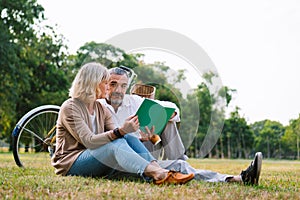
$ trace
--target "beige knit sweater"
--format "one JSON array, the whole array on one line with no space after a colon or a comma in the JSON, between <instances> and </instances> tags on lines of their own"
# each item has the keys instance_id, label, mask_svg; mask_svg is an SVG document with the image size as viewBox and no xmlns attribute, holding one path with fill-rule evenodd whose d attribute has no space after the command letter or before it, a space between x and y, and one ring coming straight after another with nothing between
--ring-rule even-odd
<instances>
[{"instance_id":1,"label":"beige knit sweater","mask_svg":"<svg viewBox=\"0 0 300 200\"><path fill-rule=\"evenodd\" d=\"M94 149L112 141L112 130L115 128L112 120L110 112L99 102L95 102L96 124L96 132L99 134L95 134L91 131L92 129L92 125L87 108L80 100L70 98L63 103L60 110L57 123L56 144L56 150L51 160L52 164L55 168L55 173L61 175L65 175L71 167L73 163L82 152L87 149Z\"/></svg>"}]
</instances>

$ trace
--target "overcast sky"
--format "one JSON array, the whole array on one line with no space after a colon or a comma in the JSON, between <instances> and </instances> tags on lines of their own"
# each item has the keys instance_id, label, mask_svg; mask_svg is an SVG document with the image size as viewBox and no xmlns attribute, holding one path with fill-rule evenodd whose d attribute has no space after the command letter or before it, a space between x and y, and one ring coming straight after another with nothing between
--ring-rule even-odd
<instances>
[{"instance_id":1,"label":"overcast sky","mask_svg":"<svg viewBox=\"0 0 300 200\"><path fill-rule=\"evenodd\" d=\"M287 126L290 119L298 118L300 110L300 1L294 0L254 0L250 1L234 0L214 0L210 1L202 0L179 1L173 0L154 0L150 1L130 0L125 1L119 0L102 1L98 0L73 1L59 0L37 0L45 9L45 14L49 23L58 25L58 32L63 34L67 40L71 53L75 53L77 49L85 43L91 41L104 42L114 36L131 30L147 28L157 28L170 30L184 35L202 47L216 67L224 85L237 90L230 107L239 106L241 109L241 113L250 123L266 119L278 121ZM164 61L171 66L175 63L170 60L158 60ZM157 58L146 58L150 61Z\"/></svg>"}]
</instances>

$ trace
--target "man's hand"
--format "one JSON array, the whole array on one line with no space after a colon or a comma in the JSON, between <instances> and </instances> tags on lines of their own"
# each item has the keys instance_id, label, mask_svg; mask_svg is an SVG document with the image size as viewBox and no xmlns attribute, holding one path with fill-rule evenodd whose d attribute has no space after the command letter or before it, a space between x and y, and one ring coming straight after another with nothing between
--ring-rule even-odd
<instances>
[{"instance_id":1,"label":"man's hand","mask_svg":"<svg viewBox=\"0 0 300 200\"><path fill-rule=\"evenodd\" d=\"M173 119L177 114L177 112L173 112L173 113L170 118L171 119Z\"/></svg>"},{"instance_id":2,"label":"man's hand","mask_svg":"<svg viewBox=\"0 0 300 200\"><path fill-rule=\"evenodd\" d=\"M140 139L142 142L150 140L150 139L154 134L155 127L153 125L150 131L149 129L146 125L145 130L146 128L146 133L142 131L140 131L141 138Z\"/></svg>"},{"instance_id":3,"label":"man's hand","mask_svg":"<svg viewBox=\"0 0 300 200\"><path fill-rule=\"evenodd\" d=\"M139 132L141 137L139 139L143 142L150 140L149 139L148 133L147 135L145 132L144 132L140 130L140 132Z\"/></svg>"}]
</instances>

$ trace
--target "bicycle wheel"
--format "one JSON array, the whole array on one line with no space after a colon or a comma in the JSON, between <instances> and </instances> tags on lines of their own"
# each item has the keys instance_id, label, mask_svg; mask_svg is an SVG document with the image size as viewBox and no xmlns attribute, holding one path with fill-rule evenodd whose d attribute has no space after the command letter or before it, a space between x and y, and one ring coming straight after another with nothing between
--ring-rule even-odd
<instances>
[{"instance_id":1,"label":"bicycle wheel","mask_svg":"<svg viewBox=\"0 0 300 200\"><path fill-rule=\"evenodd\" d=\"M28 167L37 165L39 163L50 163L50 159L54 150L55 146L55 135L56 131L55 127L60 107L55 105L44 105L33 109L22 117L16 125L14 129L12 134L13 140L13 153L14 159L16 163L19 167Z\"/></svg>"}]
</instances>

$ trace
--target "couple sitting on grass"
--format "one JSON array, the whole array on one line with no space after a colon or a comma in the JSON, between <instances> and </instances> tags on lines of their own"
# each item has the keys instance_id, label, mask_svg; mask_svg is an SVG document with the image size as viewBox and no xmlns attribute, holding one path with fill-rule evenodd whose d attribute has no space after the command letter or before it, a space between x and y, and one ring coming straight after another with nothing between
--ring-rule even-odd
<instances>
[{"instance_id":1,"label":"couple sitting on grass","mask_svg":"<svg viewBox=\"0 0 300 200\"><path fill-rule=\"evenodd\" d=\"M140 140L141 139L129 133L135 132L139 130L139 122L137 116L130 116L120 125L116 126L113 120L111 111L103 104L96 100L107 98L107 92L111 89L109 83L111 75L107 68L98 63L92 62L82 66L74 79L71 87L69 93L70 98L63 103L60 110L57 123L56 148L55 152L52 158L52 164L55 168L56 174L67 176L86 176L112 178L133 177L138 177L149 182L159 185L164 184L184 184L193 179L211 182L238 182L254 185L258 185L262 162L262 154L258 152L248 168L239 175L232 175L222 174L206 170L195 169L186 162L184 155L179 155L179 159L157 160ZM153 136L153 129L146 128L146 135ZM120 86L117 81L117 88L113 88L115 91Z\"/></svg>"}]
</instances>

